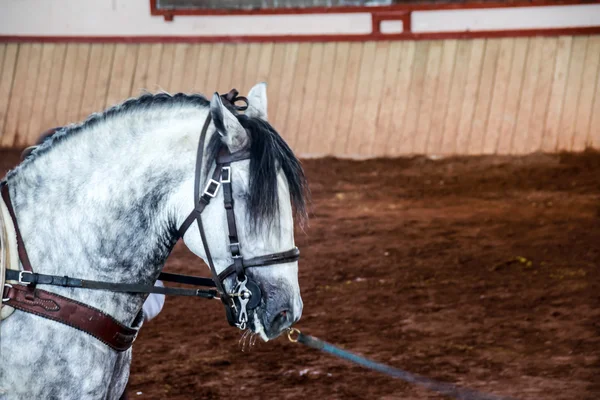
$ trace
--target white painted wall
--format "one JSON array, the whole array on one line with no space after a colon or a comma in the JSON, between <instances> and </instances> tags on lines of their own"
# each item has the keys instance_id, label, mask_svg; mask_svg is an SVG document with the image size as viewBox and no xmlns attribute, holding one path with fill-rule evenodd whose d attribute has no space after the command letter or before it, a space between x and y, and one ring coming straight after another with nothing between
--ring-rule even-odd
<instances>
[{"instance_id":1,"label":"white painted wall","mask_svg":"<svg viewBox=\"0 0 600 400\"><path fill-rule=\"evenodd\" d=\"M412 12L412 32L465 31L486 31L493 30L580 27L600 26L600 4L588 5L540 7L501 8L495 9L475 9L447 10L420 12Z\"/></svg>"},{"instance_id":2,"label":"white painted wall","mask_svg":"<svg viewBox=\"0 0 600 400\"><path fill-rule=\"evenodd\" d=\"M346 14L313 14L246 16L175 16L175 21L167 22L160 16L150 16L149 0L0 0L0 35L37 36L207 36L240 35L364 34L371 33L370 13ZM600 26L600 4L587 5L493 9L427 11L413 12L413 32L452 32L470 30L534 29L539 28ZM398 22L383 26L383 32L398 33L399 26Z\"/></svg>"},{"instance_id":3,"label":"white painted wall","mask_svg":"<svg viewBox=\"0 0 600 400\"><path fill-rule=\"evenodd\" d=\"M245 16L176 16L173 22L165 22L162 16L151 16L149 0L0 0L0 35L63 36L138 36L247 35L332 34L363 34L371 32L370 14L321 14Z\"/></svg>"}]
</instances>

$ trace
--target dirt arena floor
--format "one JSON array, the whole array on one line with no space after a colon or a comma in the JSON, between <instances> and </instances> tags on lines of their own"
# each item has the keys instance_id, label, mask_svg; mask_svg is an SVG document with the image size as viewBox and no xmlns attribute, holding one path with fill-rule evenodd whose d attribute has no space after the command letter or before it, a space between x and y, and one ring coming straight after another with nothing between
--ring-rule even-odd
<instances>
[{"instance_id":1,"label":"dirt arena floor","mask_svg":"<svg viewBox=\"0 0 600 400\"><path fill-rule=\"evenodd\" d=\"M304 161L313 195L313 210L309 227L295 236L301 250L300 281L304 303L303 317L297 326L302 331L377 360L425 376L500 395L524 399L600 399L600 153L587 153L578 155L433 159L422 158L361 161L326 159ZM338 360L280 338L242 352L238 344L240 332L228 326L220 303L198 299L168 298L162 314L144 326L135 345L129 391L131 399L440 399L445 397ZM201 262L179 245L167 264L167 271L209 274ZM17 162L17 152L0 152L0 172Z\"/></svg>"}]
</instances>

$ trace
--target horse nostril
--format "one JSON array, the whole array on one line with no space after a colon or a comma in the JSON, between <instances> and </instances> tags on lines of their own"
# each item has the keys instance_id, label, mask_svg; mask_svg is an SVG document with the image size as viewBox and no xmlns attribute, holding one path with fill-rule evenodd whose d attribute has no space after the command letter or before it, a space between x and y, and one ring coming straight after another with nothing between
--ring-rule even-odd
<instances>
[{"instance_id":1,"label":"horse nostril","mask_svg":"<svg viewBox=\"0 0 600 400\"><path fill-rule=\"evenodd\" d=\"M275 332L280 332L286 329L291 325L293 318L292 312L288 309L284 309L274 316L271 326L271 330Z\"/></svg>"},{"instance_id":2,"label":"horse nostril","mask_svg":"<svg viewBox=\"0 0 600 400\"><path fill-rule=\"evenodd\" d=\"M278 319L280 323L285 323L289 321L291 316L291 312L289 310L285 309L278 314L278 315L276 319Z\"/></svg>"}]
</instances>

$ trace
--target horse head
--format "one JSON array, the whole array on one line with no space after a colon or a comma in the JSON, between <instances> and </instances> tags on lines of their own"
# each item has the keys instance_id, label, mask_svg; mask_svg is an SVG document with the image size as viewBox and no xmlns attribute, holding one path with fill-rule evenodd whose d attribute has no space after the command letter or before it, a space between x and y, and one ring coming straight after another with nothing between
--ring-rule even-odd
<instances>
[{"instance_id":1,"label":"horse head","mask_svg":"<svg viewBox=\"0 0 600 400\"><path fill-rule=\"evenodd\" d=\"M247 292L253 306L248 308L247 326L266 341L277 336L300 318L303 307L299 288L297 254L294 245L294 216L305 219L305 206L306 182L300 163L291 150L267 120L266 84L257 84L248 94L246 113L237 114L235 105L229 102L225 105L218 93L213 96L210 103L210 125L205 125L207 144L198 155L207 153L206 162L201 161L207 171L205 181L209 182L209 172L214 171L216 185L209 191L210 183L206 183L205 198L209 201L203 206L202 217L189 214L190 200L198 195L189 180L183 183L177 217L178 222L185 225L185 231L181 233L188 248L208 263L214 271L212 279L222 281L221 296L237 295L241 284L246 280L257 288ZM234 314L246 311L246 305L234 298L226 298L226 308L233 306ZM204 239L198 229L188 229L191 221L198 222L198 218L202 218ZM234 320L240 316L230 314L228 309L228 319L243 329L247 323ZM226 166L220 167L224 147L227 154ZM236 261L241 265L245 261L246 266L237 266L237 276L235 272ZM199 146L205 146L201 137ZM221 184L223 175L227 183ZM191 217L186 225L185 219Z\"/></svg>"}]
</instances>

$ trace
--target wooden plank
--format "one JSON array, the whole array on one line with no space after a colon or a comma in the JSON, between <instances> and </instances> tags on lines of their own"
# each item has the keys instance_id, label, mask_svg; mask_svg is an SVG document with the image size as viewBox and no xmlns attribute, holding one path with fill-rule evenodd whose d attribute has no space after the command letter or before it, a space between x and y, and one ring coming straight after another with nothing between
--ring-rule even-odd
<instances>
[{"instance_id":1,"label":"wooden plank","mask_svg":"<svg viewBox=\"0 0 600 400\"><path fill-rule=\"evenodd\" d=\"M458 40L451 39L443 41L442 57L437 79L437 88L434 97L433 107L430 117L430 124L426 152L429 154L437 154L442 152L442 144L444 128L444 123L449 105L450 92L457 54Z\"/></svg>"},{"instance_id":2,"label":"wooden plank","mask_svg":"<svg viewBox=\"0 0 600 400\"><path fill-rule=\"evenodd\" d=\"M67 49L67 45L63 43L55 45L51 65L50 79L48 89L48 93L45 101L46 105L43 110L43 116L40 128L40 133L46 130L64 125L65 121L59 121L57 115L57 103L59 102L66 61Z\"/></svg>"},{"instance_id":3,"label":"wooden plank","mask_svg":"<svg viewBox=\"0 0 600 400\"><path fill-rule=\"evenodd\" d=\"M8 108L1 145L3 147L13 147L16 139L19 119L19 111L25 94L24 90L27 82L29 57L32 46L31 42L19 45L16 70L14 76L13 87L10 95Z\"/></svg>"},{"instance_id":4,"label":"wooden plank","mask_svg":"<svg viewBox=\"0 0 600 400\"><path fill-rule=\"evenodd\" d=\"M375 60L377 47L375 41L370 41L364 43L360 69L358 80L358 87L356 92L350 128L346 135L340 137L339 140L345 139L346 143L344 153L346 155L358 156L361 142L361 136L367 133L369 129L373 130L373 126L367 127L367 119L368 121L367 109L369 106L369 95L371 83L375 70Z\"/></svg>"},{"instance_id":5,"label":"wooden plank","mask_svg":"<svg viewBox=\"0 0 600 400\"><path fill-rule=\"evenodd\" d=\"M322 137L311 135L312 148L311 153L330 154L337 139L340 131L339 126L339 120L342 108L347 106L345 101L348 101L346 90L346 78L348 62L350 54L350 43L344 42L340 42L336 44L334 65L331 80L331 85L328 97L329 99L327 107L325 124L323 126Z\"/></svg>"},{"instance_id":6,"label":"wooden plank","mask_svg":"<svg viewBox=\"0 0 600 400\"><path fill-rule=\"evenodd\" d=\"M274 44L272 43L265 43L261 48L261 52L260 54L257 74L256 78L256 82L254 84L250 83L250 85L246 88L248 92L252 86L257 83L262 82L266 82L269 76L272 63ZM236 68L240 68L239 64Z\"/></svg>"},{"instance_id":7,"label":"wooden plank","mask_svg":"<svg viewBox=\"0 0 600 400\"><path fill-rule=\"evenodd\" d=\"M245 69L246 61L249 49L249 43L240 43L236 45L235 52L234 67L232 72L231 83L231 88L238 88L243 96L247 93L244 88L240 85L244 82Z\"/></svg>"},{"instance_id":8,"label":"wooden plank","mask_svg":"<svg viewBox=\"0 0 600 400\"><path fill-rule=\"evenodd\" d=\"M268 85L267 89L268 95L268 118L274 127L277 125L276 116L282 100L279 97L279 90L281 87L284 71L286 48L286 44L282 43L276 43L273 48L272 63L267 83ZM242 72L243 72L241 67L236 70ZM247 54L248 48L247 46L245 51ZM244 63L245 61L246 53L244 55Z\"/></svg>"},{"instance_id":9,"label":"wooden plank","mask_svg":"<svg viewBox=\"0 0 600 400\"><path fill-rule=\"evenodd\" d=\"M425 78L423 86L423 92L421 98L417 119L416 132L413 142L412 153L422 154L426 153L431 123L431 119L435 97L437 89L441 64L443 49L443 42L437 40L431 42L428 51L427 64L425 70Z\"/></svg>"},{"instance_id":10,"label":"wooden plank","mask_svg":"<svg viewBox=\"0 0 600 400\"><path fill-rule=\"evenodd\" d=\"M274 89L278 90L277 99L278 106L276 112L273 116L273 123L277 125L281 131L283 137L288 137L287 133L288 127L287 123L290 109L293 105L297 105L297 101L293 99L291 95L294 83L299 47L299 43L288 43L286 46L286 53L280 87Z\"/></svg>"},{"instance_id":11,"label":"wooden plank","mask_svg":"<svg viewBox=\"0 0 600 400\"><path fill-rule=\"evenodd\" d=\"M25 145L30 145L35 143L38 139L40 134L50 127L43 126L44 111L47 104L47 99L51 82L51 77L54 66L53 62L54 54L57 45L53 43L47 43L43 45L39 71L36 87L36 94L30 111L30 115L28 119L29 123L27 127L28 136Z\"/></svg>"},{"instance_id":12,"label":"wooden plank","mask_svg":"<svg viewBox=\"0 0 600 400\"><path fill-rule=\"evenodd\" d=\"M154 93L160 90L161 74L161 68L164 46L161 42L156 44L152 44L149 58L147 64L147 71L145 76L143 85L138 88L133 87L133 90L139 90L138 94L144 92Z\"/></svg>"},{"instance_id":13,"label":"wooden plank","mask_svg":"<svg viewBox=\"0 0 600 400\"><path fill-rule=\"evenodd\" d=\"M87 74L84 89L83 98L81 103L80 116L84 119L93 113L101 112L105 109L110 82L116 45L112 44L92 44ZM145 76L137 76L137 83L132 84L130 96L137 96L141 94L141 89L137 89L136 86L143 87Z\"/></svg>"},{"instance_id":14,"label":"wooden plank","mask_svg":"<svg viewBox=\"0 0 600 400\"><path fill-rule=\"evenodd\" d=\"M382 84L380 103L375 123L373 127L373 137L370 148L365 151L374 156L383 156L385 153L385 141L387 140L389 127L391 123L391 119L394 112L393 106L395 93L396 80L398 73L400 63L400 59L403 55L402 41L390 41L388 47L388 51L386 56L385 73Z\"/></svg>"},{"instance_id":15,"label":"wooden plank","mask_svg":"<svg viewBox=\"0 0 600 400\"><path fill-rule=\"evenodd\" d=\"M208 70L206 75L205 86L206 88L204 89L210 98L214 92L218 91L218 83L219 75L223 53L224 47L224 43L217 43L212 46Z\"/></svg>"},{"instance_id":16,"label":"wooden plank","mask_svg":"<svg viewBox=\"0 0 600 400\"><path fill-rule=\"evenodd\" d=\"M542 55L542 47L543 43L541 37L530 38L529 48L526 61L520 99L515 128L511 145L511 154L522 154L526 152L526 144L528 140L528 135L529 121L533 110L533 106Z\"/></svg>"},{"instance_id":17,"label":"wooden plank","mask_svg":"<svg viewBox=\"0 0 600 400\"><path fill-rule=\"evenodd\" d=\"M246 93L253 85L257 83L258 68L260 62L261 52L263 44L259 43L251 43L248 51L244 77L239 88Z\"/></svg>"},{"instance_id":18,"label":"wooden plank","mask_svg":"<svg viewBox=\"0 0 600 400\"><path fill-rule=\"evenodd\" d=\"M89 60L83 92L79 113L84 118L95 112L99 111L94 108L99 78L101 69L106 67L102 62L104 45L100 43L91 44Z\"/></svg>"},{"instance_id":19,"label":"wooden plank","mask_svg":"<svg viewBox=\"0 0 600 400\"><path fill-rule=\"evenodd\" d=\"M107 98L106 107L110 107L119 104L128 99L132 90L132 86L135 67L137 60L139 45L125 44L117 44L116 46ZM165 67L165 79L170 80L171 67ZM172 58L169 58L168 65L172 64Z\"/></svg>"},{"instance_id":20,"label":"wooden plank","mask_svg":"<svg viewBox=\"0 0 600 400\"><path fill-rule=\"evenodd\" d=\"M206 84L209 68L211 68L211 57L213 44L205 43L195 45L199 48L197 54L196 68L193 73L194 79L193 77L192 91L195 93L201 93L210 98L210 91L208 91Z\"/></svg>"},{"instance_id":21,"label":"wooden plank","mask_svg":"<svg viewBox=\"0 0 600 400\"><path fill-rule=\"evenodd\" d=\"M455 154L456 148L456 139L458 135L458 129L460 121L462 107L466 84L468 78L466 65L467 67L470 61L472 44L472 40L462 40L458 43L456 55L455 68L452 76L452 80L448 103L448 110L446 114L442 139L442 145L439 151L442 154Z\"/></svg>"},{"instance_id":22,"label":"wooden plank","mask_svg":"<svg viewBox=\"0 0 600 400\"><path fill-rule=\"evenodd\" d=\"M153 44L143 43L139 45L138 56L138 61L135 68L131 88L130 97L136 97L143 93L147 85L147 78L149 66L152 54L152 48ZM92 49L92 53L95 51ZM88 80L91 78L88 76Z\"/></svg>"},{"instance_id":23,"label":"wooden plank","mask_svg":"<svg viewBox=\"0 0 600 400\"><path fill-rule=\"evenodd\" d=\"M310 55L313 43L301 43L298 48L298 54L293 81L292 89L287 96L294 96L295 100L291 102L283 135L284 140L296 151L293 145L296 135L300 125L303 120L302 111L302 106L306 90L307 73L310 62Z\"/></svg>"},{"instance_id":24,"label":"wooden plank","mask_svg":"<svg viewBox=\"0 0 600 400\"><path fill-rule=\"evenodd\" d=\"M383 146L378 153L390 156L394 156L398 155L398 144L402 135L407 110L409 102L408 90L412 81L413 65L415 60L416 42L412 41L406 41L401 45L402 55L399 63L397 67L398 69L395 87L393 93L393 111L390 115L390 119L387 123L386 137L379 142L380 146Z\"/></svg>"},{"instance_id":25,"label":"wooden plank","mask_svg":"<svg viewBox=\"0 0 600 400\"><path fill-rule=\"evenodd\" d=\"M600 36L590 36L588 42L582 78L582 88L579 97L576 117L575 122L575 129L571 149L573 151L583 151L591 144L588 140L588 134L591 121L594 100L597 90L600 62Z\"/></svg>"},{"instance_id":26,"label":"wooden plank","mask_svg":"<svg viewBox=\"0 0 600 400\"><path fill-rule=\"evenodd\" d=\"M579 95L581 91L583 82L582 78L586 54L588 39L587 35L573 38L573 44L569 69L563 109L559 126L558 146L556 150L563 151L570 151L574 135L574 129L576 122Z\"/></svg>"},{"instance_id":27,"label":"wooden plank","mask_svg":"<svg viewBox=\"0 0 600 400\"><path fill-rule=\"evenodd\" d=\"M321 71L323 51L324 43L312 43L310 51L310 55L308 68L304 85L302 91L303 95L301 111L299 121L296 128L294 136L290 136L290 144L295 151L299 153L306 153L308 150L308 138L312 133L309 128L313 120L317 95L319 89L318 84Z\"/></svg>"},{"instance_id":28,"label":"wooden plank","mask_svg":"<svg viewBox=\"0 0 600 400\"><path fill-rule=\"evenodd\" d=\"M491 100L500 48L500 41L497 39L486 39L485 51L481 73L479 81L479 86L475 109L471 124L468 145L468 154L477 155L483 153L483 145L487 122L489 117Z\"/></svg>"},{"instance_id":29,"label":"wooden plank","mask_svg":"<svg viewBox=\"0 0 600 400\"><path fill-rule=\"evenodd\" d=\"M462 102L460 121L459 122L456 141L456 152L459 154L468 154L471 125L474 116L483 64L483 57L487 42L483 39L474 39L472 43L470 59L467 68L467 80L464 95Z\"/></svg>"},{"instance_id":30,"label":"wooden plank","mask_svg":"<svg viewBox=\"0 0 600 400\"><path fill-rule=\"evenodd\" d=\"M116 50L116 44L104 44L103 46L101 66L98 79L96 86L95 95L92 112L102 112L106 107L109 89Z\"/></svg>"},{"instance_id":31,"label":"wooden plank","mask_svg":"<svg viewBox=\"0 0 600 400\"><path fill-rule=\"evenodd\" d=\"M74 73L71 77L72 80L71 91L69 95L69 100L70 106L68 110L66 120L70 123L79 122L81 119L80 110L82 103L87 72L88 72L88 66L90 59L90 44L83 43L77 48L76 65Z\"/></svg>"},{"instance_id":32,"label":"wooden plank","mask_svg":"<svg viewBox=\"0 0 600 400\"><path fill-rule=\"evenodd\" d=\"M219 78L217 82L217 87L216 91L220 93L226 93L233 88L232 83L232 79L234 64L236 44L225 44L224 48L222 61L219 67L220 71Z\"/></svg>"},{"instance_id":33,"label":"wooden plank","mask_svg":"<svg viewBox=\"0 0 600 400\"><path fill-rule=\"evenodd\" d=\"M2 77L3 64L5 55L6 49L7 44L3 43L0 43L0 77Z\"/></svg>"},{"instance_id":34,"label":"wooden plank","mask_svg":"<svg viewBox=\"0 0 600 400\"><path fill-rule=\"evenodd\" d=\"M401 135L399 137L399 142L395 143L393 147L395 151L402 155L412 154L414 150L415 137L417 134L419 111L425 83L425 76L427 69L427 64L429 53L429 48L432 42L430 41L421 41L416 43L415 56L413 65L412 80L407 94L408 100L408 104Z\"/></svg>"},{"instance_id":35,"label":"wooden plank","mask_svg":"<svg viewBox=\"0 0 600 400\"><path fill-rule=\"evenodd\" d=\"M43 48L41 43L32 43L28 61L26 82L24 88L24 93L18 114L17 131L14 144L18 147L24 147L28 144L29 134L29 124L32 117L32 109L35 98L38 94L37 90L38 86L37 84Z\"/></svg>"},{"instance_id":36,"label":"wooden plank","mask_svg":"<svg viewBox=\"0 0 600 400\"><path fill-rule=\"evenodd\" d=\"M200 50L200 44L192 44L186 48L186 64L183 73L183 77L180 84L180 91L184 93L193 93L193 88L195 81L195 72L197 68L198 58L198 54Z\"/></svg>"},{"instance_id":37,"label":"wooden plank","mask_svg":"<svg viewBox=\"0 0 600 400\"><path fill-rule=\"evenodd\" d=\"M596 85L593 106L591 114L591 120L589 128L588 136L586 141L589 145L591 147L595 149L600 150L600 70L597 70Z\"/></svg>"},{"instance_id":38,"label":"wooden plank","mask_svg":"<svg viewBox=\"0 0 600 400\"><path fill-rule=\"evenodd\" d=\"M168 43L170 44L163 44L163 47L161 56L161 60L156 83L156 89L153 90L153 92L166 92L170 93L170 87L172 72L173 63L173 59L175 55L175 44ZM117 58L117 52L114 57Z\"/></svg>"},{"instance_id":39,"label":"wooden plank","mask_svg":"<svg viewBox=\"0 0 600 400\"><path fill-rule=\"evenodd\" d=\"M337 124L337 128L334 140L330 148L332 153L336 155L341 155L345 154L346 138L350 131L354 108L354 103L356 99L358 88L359 75L362 57L364 43L360 42L350 44L349 54L346 72L346 76L344 94L340 101L343 102L340 112Z\"/></svg>"},{"instance_id":40,"label":"wooden plank","mask_svg":"<svg viewBox=\"0 0 600 400\"><path fill-rule=\"evenodd\" d=\"M169 81L168 91L173 94L187 91L184 83L186 72L194 69L187 69L192 67L189 60L188 53L191 45L187 43L176 43L174 51L174 57L171 61L173 64Z\"/></svg>"},{"instance_id":41,"label":"wooden plank","mask_svg":"<svg viewBox=\"0 0 600 400\"><path fill-rule=\"evenodd\" d=\"M387 41L377 42L375 52L372 75L367 100L367 106L364 112L363 124L365 129L359 136L360 142L360 147L357 151L359 155L366 156L371 156L377 132L377 122L383 96L385 80L387 73L386 69L389 50L391 43Z\"/></svg>"},{"instance_id":42,"label":"wooden plank","mask_svg":"<svg viewBox=\"0 0 600 400\"><path fill-rule=\"evenodd\" d=\"M10 43L5 45L5 47L0 78L0 147L5 147L4 140L6 133L5 129L9 106L14 83L14 79L18 56L19 49L19 45L15 43Z\"/></svg>"},{"instance_id":43,"label":"wooden plank","mask_svg":"<svg viewBox=\"0 0 600 400\"><path fill-rule=\"evenodd\" d=\"M7 44L0 43L0 90L5 84L2 79L8 79L3 77L3 69L6 51ZM0 144L2 139L2 132L3 134L2 128L4 124L4 120L5 106L3 108L3 104L7 104L8 99L5 99L5 103L1 98L0 101L0 107L2 107L0 110ZM12 76L11 79L10 86L12 86Z\"/></svg>"},{"instance_id":44,"label":"wooden plank","mask_svg":"<svg viewBox=\"0 0 600 400\"><path fill-rule=\"evenodd\" d=\"M567 79L571 57L572 46L573 38L569 36L563 36L558 38L556 56L548 106L545 118L542 139L542 151L549 152L553 152L556 150L558 141L560 120L564 102L564 97L566 90Z\"/></svg>"},{"instance_id":45,"label":"wooden plank","mask_svg":"<svg viewBox=\"0 0 600 400\"><path fill-rule=\"evenodd\" d=\"M310 154L323 154L324 133L331 122L328 113L328 104L332 101L331 92L331 88L334 77L333 73L335 65L336 51L336 42L328 42L323 45L323 54L322 67L314 102L315 108L312 124L308 128L309 134L306 134L306 152Z\"/></svg>"},{"instance_id":46,"label":"wooden plank","mask_svg":"<svg viewBox=\"0 0 600 400\"><path fill-rule=\"evenodd\" d=\"M525 62L528 51L529 43L529 38L516 38L515 43L510 75L508 82L507 94L497 148L496 152L500 154L509 154L511 151L513 132L514 133L519 106L525 66Z\"/></svg>"},{"instance_id":47,"label":"wooden plank","mask_svg":"<svg viewBox=\"0 0 600 400\"><path fill-rule=\"evenodd\" d=\"M482 153L485 154L494 154L498 144L502 122L504 118L504 110L507 97L509 95L507 90L509 82L515 44L514 38L502 38L500 41L498 58L494 82L492 90L490 108L484 135Z\"/></svg>"},{"instance_id":48,"label":"wooden plank","mask_svg":"<svg viewBox=\"0 0 600 400\"><path fill-rule=\"evenodd\" d=\"M544 124L548 107L556 60L558 39L555 37L541 38L542 45L540 66L538 79L533 100L533 105L529 121L527 140L524 144L524 152L529 153L541 150L544 128Z\"/></svg>"},{"instance_id":49,"label":"wooden plank","mask_svg":"<svg viewBox=\"0 0 600 400\"><path fill-rule=\"evenodd\" d=\"M73 84L73 80L72 77L76 74L78 54L81 46L81 44L75 43L68 43L67 45L64 68L62 72L62 76L58 94L58 98L56 102L55 123L59 125L52 125L55 126L63 126L73 122L69 120L70 96Z\"/></svg>"}]
</instances>

